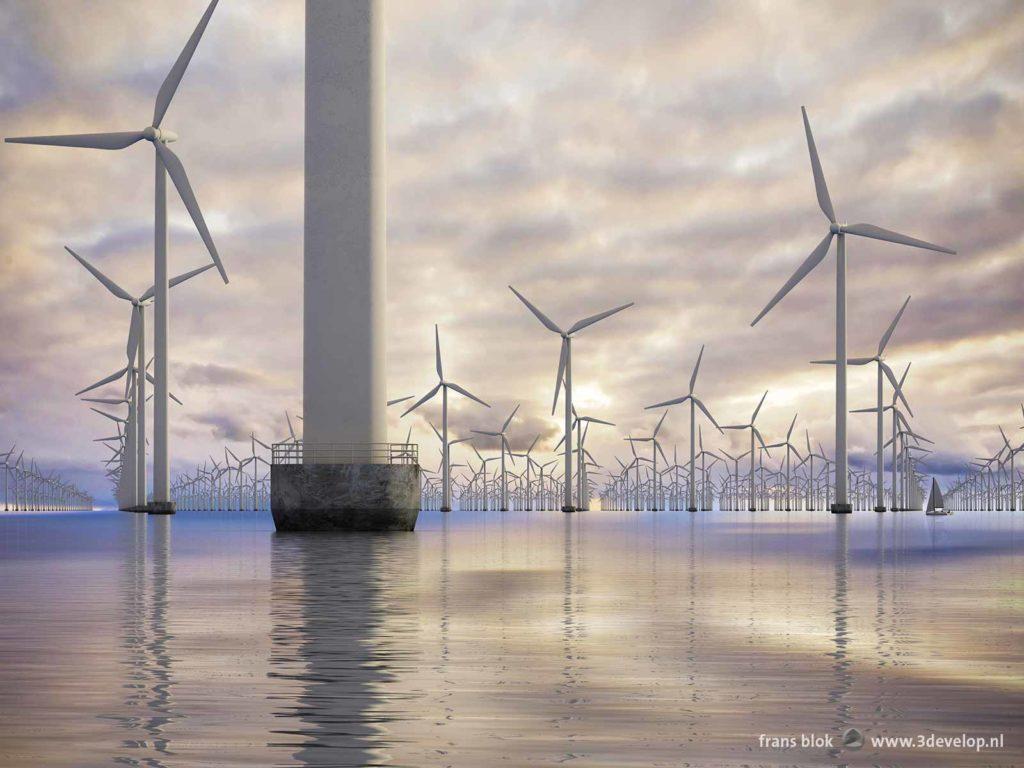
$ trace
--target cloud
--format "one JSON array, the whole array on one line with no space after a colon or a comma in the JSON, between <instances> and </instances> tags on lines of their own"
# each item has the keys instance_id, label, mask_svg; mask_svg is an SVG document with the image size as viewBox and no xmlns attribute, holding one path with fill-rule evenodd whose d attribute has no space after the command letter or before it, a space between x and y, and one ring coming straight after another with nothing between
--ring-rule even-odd
<instances>
[{"instance_id":1,"label":"cloud","mask_svg":"<svg viewBox=\"0 0 1024 768\"><path fill-rule=\"evenodd\" d=\"M182 384L189 386L253 385L261 382L262 377L259 373L255 373L234 367L212 363L186 363L176 368L176 377Z\"/></svg>"}]
</instances>

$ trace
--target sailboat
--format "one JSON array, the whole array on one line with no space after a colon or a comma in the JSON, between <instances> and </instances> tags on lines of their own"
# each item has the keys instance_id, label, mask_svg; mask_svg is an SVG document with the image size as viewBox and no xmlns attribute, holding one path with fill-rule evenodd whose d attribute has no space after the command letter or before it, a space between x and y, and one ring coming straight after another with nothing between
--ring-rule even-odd
<instances>
[{"instance_id":1,"label":"sailboat","mask_svg":"<svg viewBox=\"0 0 1024 768\"><path fill-rule=\"evenodd\" d=\"M950 511L945 508L942 494L936 479L933 477L931 489L926 510L926 515L936 516L945 515L949 515Z\"/></svg>"}]
</instances>

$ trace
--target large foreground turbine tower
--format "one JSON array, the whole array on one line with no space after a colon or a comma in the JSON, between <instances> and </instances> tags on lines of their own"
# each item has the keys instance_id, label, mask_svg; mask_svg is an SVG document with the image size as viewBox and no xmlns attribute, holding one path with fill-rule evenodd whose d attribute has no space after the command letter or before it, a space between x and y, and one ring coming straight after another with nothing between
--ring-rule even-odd
<instances>
[{"instance_id":1,"label":"large foreground turbine tower","mask_svg":"<svg viewBox=\"0 0 1024 768\"><path fill-rule=\"evenodd\" d=\"M383 0L306 0L305 115L304 298L303 386L304 430L302 444L281 448L272 468L272 510L278 530L365 529L412 530L420 505L419 473L414 450L387 444L385 319L386 301L384 74Z\"/></svg>"},{"instance_id":2,"label":"large foreground turbine tower","mask_svg":"<svg viewBox=\"0 0 1024 768\"><path fill-rule=\"evenodd\" d=\"M304 441L313 444L340 443L379 443L387 441L385 367L386 262L384 164L384 58L382 6L381 0L306 0L304 279Z\"/></svg>"}]
</instances>

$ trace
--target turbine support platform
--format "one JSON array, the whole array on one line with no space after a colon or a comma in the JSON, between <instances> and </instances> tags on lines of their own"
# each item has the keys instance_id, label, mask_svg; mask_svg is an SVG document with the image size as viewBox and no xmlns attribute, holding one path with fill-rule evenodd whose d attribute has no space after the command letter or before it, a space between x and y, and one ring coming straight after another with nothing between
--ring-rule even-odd
<instances>
[{"instance_id":1,"label":"turbine support platform","mask_svg":"<svg viewBox=\"0 0 1024 768\"><path fill-rule=\"evenodd\" d=\"M852 514L852 506L849 504L845 504L833 503L831 506L831 514Z\"/></svg>"},{"instance_id":2,"label":"turbine support platform","mask_svg":"<svg viewBox=\"0 0 1024 768\"><path fill-rule=\"evenodd\" d=\"M176 507L175 502L171 501L161 502L151 501L145 506L144 511L152 515L171 515L176 514Z\"/></svg>"},{"instance_id":3,"label":"turbine support platform","mask_svg":"<svg viewBox=\"0 0 1024 768\"><path fill-rule=\"evenodd\" d=\"M306 444L297 442L275 444L272 449L271 484L271 509L277 532L320 531L414 531L421 503L418 447L414 444L371 443L355 444Z\"/></svg>"}]
</instances>

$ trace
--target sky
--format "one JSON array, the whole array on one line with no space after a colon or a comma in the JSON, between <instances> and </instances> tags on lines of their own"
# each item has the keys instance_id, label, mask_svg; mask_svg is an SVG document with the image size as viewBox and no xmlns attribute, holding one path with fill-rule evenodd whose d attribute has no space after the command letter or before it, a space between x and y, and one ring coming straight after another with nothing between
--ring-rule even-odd
<instances>
[{"instance_id":1,"label":"sky","mask_svg":"<svg viewBox=\"0 0 1024 768\"><path fill-rule=\"evenodd\" d=\"M745 422L767 389L758 425L770 443L782 439L792 419L832 454L835 373L808 361L834 354L834 253L753 329L750 322L828 230L815 198L799 107L806 105L839 221L872 223L957 249L949 255L851 237L847 246L849 353L868 356L907 295L913 297L886 353L893 368L913 363L906 385L915 430L937 443L925 471L948 477L973 456L991 456L1003 443L996 426L1021 441L1024 358L1024 243L1024 6L1014 2L646 2L533 0L417 3L392 1L387 10L388 396L421 395L434 385L433 324L439 324L446 376L492 404L491 409L453 398L449 425L456 436L495 428L521 403L509 437L517 450L541 435L535 454L550 451L559 435L560 415L550 416L560 343L510 293L511 283L561 325L630 300L637 305L584 331L574 345L574 398L580 412L616 423L590 431L587 446L602 465L629 454L625 435L649 435L660 415L643 407L685 393L698 350L706 345L696 391L721 424ZM286 438L285 412L302 413L303 4L297 0L221 0L166 118L232 282L225 287L212 271L172 290L171 389L185 404L171 408L172 477L231 447L247 451L250 431L266 442ZM143 142L119 153L0 144L0 437L109 502L100 464L110 424L75 399L74 392L123 366L129 311L62 250L68 244L134 294L152 283L152 155ZM149 124L158 87L205 8L203 0L0 0L0 133L6 135L139 130ZM209 261L183 206L171 191L170 269L174 275ZM433 403L402 419L392 407L391 440L403 440L409 427L428 467L440 462L427 419L440 420ZM874 417L854 414L849 417L851 465L864 468L874 461ZM676 407L659 434L667 451L687 452L688 413ZM874 406L874 371L850 369L850 407ZM741 448L742 433L718 434L704 423L707 447ZM454 461L473 456L460 445Z\"/></svg>"}]
</instances>

